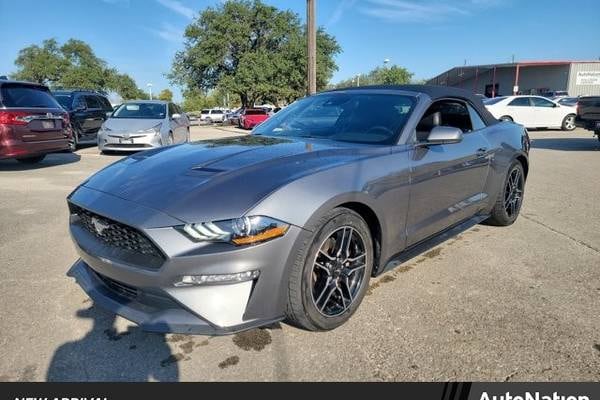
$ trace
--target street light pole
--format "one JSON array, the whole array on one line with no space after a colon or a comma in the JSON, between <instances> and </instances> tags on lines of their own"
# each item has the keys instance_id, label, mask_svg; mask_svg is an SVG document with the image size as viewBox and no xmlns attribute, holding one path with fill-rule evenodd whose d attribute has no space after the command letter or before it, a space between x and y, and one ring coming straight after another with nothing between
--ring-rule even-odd
<instances>
[{"instance_id":1,"label":"street light pole","mask_svg":"<svg viewBox=\"0 0 600 400\"><path fill-rule=\"evenodd\" d=\"M153 99L152 94L152 88L153 84L151 83L147 83L147 87L149 88L150 101L151 100Z\"/></svg>"},{"instance_id":2,"label":"street light pole","mask_svg":"<svg viewBox=\"0 0 600 400\"><path fill-rule=\"evenodd\" d=\"M315 0L307 0L307 69L308 91L308 95L316 93L316 43Z\"/></svg>"}]
</instances>

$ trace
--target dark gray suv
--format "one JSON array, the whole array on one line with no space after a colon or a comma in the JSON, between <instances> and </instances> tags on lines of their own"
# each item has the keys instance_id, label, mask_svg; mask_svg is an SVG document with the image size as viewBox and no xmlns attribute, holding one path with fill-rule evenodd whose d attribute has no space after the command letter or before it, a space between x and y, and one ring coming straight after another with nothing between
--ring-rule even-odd
<instances>
[{"instance_id":1,"label":"dark gray suv","mask_svg":"<svg viewBox=\"0 0 600 400\"><path fill-rule=\"evenodd\" d=\"M52 92L54 96L61 105L69 114L70 119L73 131L73 148L80 144L95 144L97 140L97 134L102 124L114 110L107 98L103 93L96 91L75 89L77 90L56 90Z\"/></svg>"}]
</instances>

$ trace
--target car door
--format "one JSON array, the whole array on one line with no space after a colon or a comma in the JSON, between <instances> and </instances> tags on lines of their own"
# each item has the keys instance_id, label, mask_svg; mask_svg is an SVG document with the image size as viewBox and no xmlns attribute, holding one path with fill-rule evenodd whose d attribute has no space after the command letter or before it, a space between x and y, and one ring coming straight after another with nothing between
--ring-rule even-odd
<instances>
[{"instance_id":1,"label":"car door","mask_svg":"<svg viewBox=\"0 0 600 400\"><path fill-rule=\"evenodd\" d=\"M175 105L172 103L168 103L168 112L171 129L171 131L173 134L174 142L177 143L184 141L185 132L182 128L181 116L177 112Z\"/></svg>"},{"instance_id":2,"label":"car door","mask_svg":"<svg viewBox=\"0 0 600 400\"><path fill-rule=\"evenodd\" d=\"M84 118L82 123L83 131L86 135L95 135L100 128L106 117L102 105L96 96L88 94L83 96L85 103Z\"/></svg>"},{"instance_id":3,"label":"car door","mask_svg":"<svg viewBox=\"0 0 600 400\"><path fill-rule=\"evenodd\" d=\"M407 220L407 245L413 245L475 214L483 207L486 196L484 189L490 163L489 159L490 145L485 136L487 127L472 106L459 100L450 99L437 102L431 105L422 118L416 129L413 147L410 152L411 178L409 209ZM436 126L449 126L459 128L463 131L462 142L450 144L430 145L424 144L428 133Z\"/></svg>"},{"instance_id":4,"label":"car door","mask_svg":"<svg viewBox=\"0 0 600 400\"><path fill-rule=\"evenodd\" d=\"M538 127L557 127L562 125L563 116L560 107L553 102L545 98L536 96L531 98L532 106L534 110L536 125Z\"/></svg>"},{"instance_id":5,"label":"car door","mask_svg":"<svg viewBox=\"0 0 600 400\"><path fill-rule=\"evenodd\" d=\"M521 97L517 97L508 102L506 106L506 115L510 116L514 122L521 124L527 127L536 127L537 122L533 108L531 105L530 98L525 96Z\"/></svg>"},{"instance_id":6,"label":"car door","mask_svg":"<svg viewBox=\"0 0 600 400\"><path fill-rule=\"evenodd\" d=\"M185 112L177 105L175 103L174 108L175 106L175 110L180 116L180 124L181 130L182 142L186 142L188 139L188 129L189 131L190 122L189 118Z\"/></svg>"}]
</instances>

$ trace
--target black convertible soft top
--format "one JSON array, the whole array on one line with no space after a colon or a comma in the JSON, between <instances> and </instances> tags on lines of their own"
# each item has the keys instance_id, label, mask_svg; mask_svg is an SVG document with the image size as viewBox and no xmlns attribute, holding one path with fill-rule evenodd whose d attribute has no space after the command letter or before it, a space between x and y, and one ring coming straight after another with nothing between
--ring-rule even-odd
<instances>
[{"instance_id":1,"label":"black convertible soft top","mask_svg":"<svg viewBox=\"0 0 600 400\"><path fill-rule=\"evenodd\" d=\"M485 107L480 97L476 96L471 92L463 89L445 86L427 85L369 85L371 86L350 87L331 90L330 92L340 91L383 90L396 90L427 94L433 101L445 98L458 98L469 102L477 111L487 125L491 125L499 122Z\"/></svg>"}]
</instances>

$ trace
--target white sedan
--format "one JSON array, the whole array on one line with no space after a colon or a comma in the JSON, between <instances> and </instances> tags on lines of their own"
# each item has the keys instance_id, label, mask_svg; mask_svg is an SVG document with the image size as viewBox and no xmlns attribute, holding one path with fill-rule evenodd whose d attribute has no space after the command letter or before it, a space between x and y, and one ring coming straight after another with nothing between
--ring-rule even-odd
<instances>
[{"instance_id":1,"label":"white sedan","mask_svg":"<svg viewBox=\"0 0 600 400\"><path fill-rule=\"evenodd\" d=\"M539 96L503 96L484 100L485 106L495 118L505 121L513 121L522 125L528 128L559 128L563 130L570 131L575 129L575 124L576 108L571 106L561 105L546 98Z\"/></svg>"}]
</instances>

